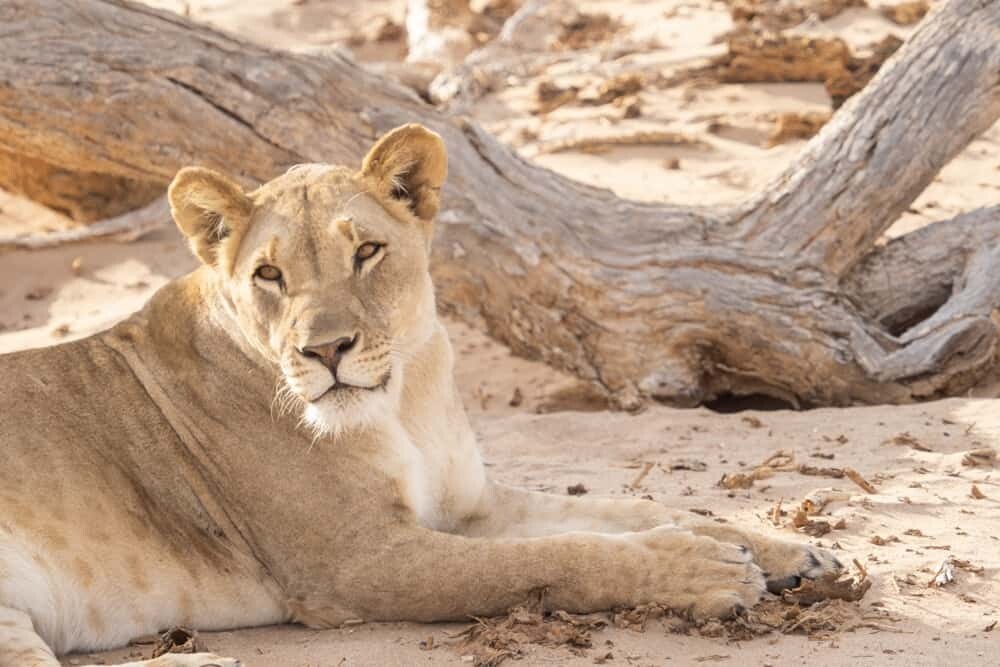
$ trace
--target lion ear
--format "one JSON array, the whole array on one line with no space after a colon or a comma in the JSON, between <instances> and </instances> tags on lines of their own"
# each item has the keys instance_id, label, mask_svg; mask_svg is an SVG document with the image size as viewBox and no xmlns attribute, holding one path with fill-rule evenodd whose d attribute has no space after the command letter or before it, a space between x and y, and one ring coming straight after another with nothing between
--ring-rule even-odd
<instances>
[{"instance_id":1,"label":"lion ear","mask_svg":"<svg viewBox=\"0 0 1000 667\"><path fill-rule=\"evenodd\" d=\"M439 209L439 190L447 177L447 152L443 141L439 135L418 124L409 124L397 128L384 135L372 148L364 159L361 174L379 196L403 201L412 213L422 220L431 221Z\"/></svg>"},{"instance_id":2,"label":"lion ear","mask_svg":"<svg viewBox=\"0 0 1000 667\"><path fill-rule=\"evenodd\" d=\"M188 239L192 250L204 263L231 271L236 249L249 224L252 208L252 202L239 185L224 175L209 169L197 167L190 167L179 170L167 191L173 218L180 229Z\"/></svg>"}]
</instances>

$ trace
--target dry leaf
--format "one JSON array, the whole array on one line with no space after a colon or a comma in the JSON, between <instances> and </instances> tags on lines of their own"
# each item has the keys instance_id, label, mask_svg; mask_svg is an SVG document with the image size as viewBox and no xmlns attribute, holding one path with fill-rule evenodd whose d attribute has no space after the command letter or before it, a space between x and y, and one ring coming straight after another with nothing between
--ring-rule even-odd
<instances>
[{"instance_id":1,"label":"dry leaf","mask_svg":"<svg viewBox=\"0 0 1000 667\"><path fill-rule=\"evenodd\" d=\"M906 446L919 451L930 452L934 450L921 443L913 436L908 432L904 432L895 435L891 438L883 442L883 444L891 444L901 446Z\"/></svg>"},{"instance_id":2,"label":"dry leaf","mask_svg":"<svg viewBox=\"0 0 1000 667\"><path fill-rule=\"evenodd\" d=\"M855 602L861 599L871 587L872 583L863 573L858 579L852 576L842 578L839 574L831 573L815 580L804 580L798 588L784 591L781 596L784 602L808 606L824 600L834 599Z\"/></svg>"},{"instance_id":3,"label":"dry leaf","mask_svg":"<svg viewBox=\"0 0 1000 667\"><path fill-rule=\"evenodd\" d=\"M718 483L718 486L728 489L749 489L757 478L752 474L735 473L731 474L724 474Z\"/></svg>"}]
</instances>

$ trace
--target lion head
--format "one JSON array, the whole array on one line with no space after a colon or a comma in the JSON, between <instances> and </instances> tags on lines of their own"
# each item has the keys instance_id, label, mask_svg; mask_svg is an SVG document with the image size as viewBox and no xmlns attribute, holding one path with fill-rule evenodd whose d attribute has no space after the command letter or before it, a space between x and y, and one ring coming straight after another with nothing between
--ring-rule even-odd
<instances>
[{"instance_id":1,"label":"lion head","mask_svg":"<svg viewBox=\"0 0 1000 667\"><path fill-rule=\"evenodd\" d=\"M321 434L369 421L398 404L404 362L433 333L436 316L432 284L428 268L433 219L438 209L438 191L446 177L447 156L440 136L418 125L407 125L387 133L369 152L359 170L320 164L300 165L249 193L223 174L204 168L182 168L168 189L172 215L197 256L210 268L222 308L222 328L248 342L278 373L280 392L286 402L303 406L303 420Z\"/></svg>"}]
</instances>

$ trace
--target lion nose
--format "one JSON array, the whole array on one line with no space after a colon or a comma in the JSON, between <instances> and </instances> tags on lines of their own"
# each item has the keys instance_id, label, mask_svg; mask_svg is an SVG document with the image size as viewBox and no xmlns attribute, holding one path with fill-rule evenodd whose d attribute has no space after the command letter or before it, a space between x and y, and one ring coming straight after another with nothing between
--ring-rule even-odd
<instances>
[{"instance_id":1,"label":"lion nose","mask_svg":"<svg viewBox=\"0 0 1000 667\"><path fill-rule=\"evenodd\" d=\"M329 343L308 346L302 349L302 354L308 358L314 358L318 360L325 366L336 376L337 368L344 355L356 346L359 337L355 335L352 337L341 337Z\"/></svg>"}]
</instances>

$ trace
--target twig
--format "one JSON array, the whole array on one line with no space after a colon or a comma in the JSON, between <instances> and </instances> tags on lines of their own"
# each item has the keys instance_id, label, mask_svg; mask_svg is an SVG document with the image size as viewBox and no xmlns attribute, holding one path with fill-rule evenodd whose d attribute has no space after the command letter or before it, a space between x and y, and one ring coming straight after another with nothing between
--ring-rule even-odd
<instances>
[{"instance_id":1,"label":"twig","mask_svg":"<svg viewBox=\"0 0 1000 667\"><path fill-rule=\"evenodd\" d=\"M171 221L167 199L163 196L143 207L121 215L99 221L81 228L34 235L0 235L0 249L25 249L34 250L54 247L66 244L98 240L111 240L125 242L132 242Z\"/></svg>"},{"instance_id":2,"label":"twig","mask_svg":"<svg viewBox=\"0 0 1000 667\"><path fill-rule=\"evenodd\" d=\"M642 469L636 477L629 486L633 489L636 489L649 473L654 466L654 462L646 462Z\"/></svg>"},{"instance_id":3,"label":"twig","mask_svg":"<svg viewBox=\"0 0 1000 667\"><path fill-rule=\"evenodd\" d=\"M877 489L860 474L855 470L851 468L844 468L844 474L867 493L872 494L877 494Z\"/></svg>"}]
</instances>

